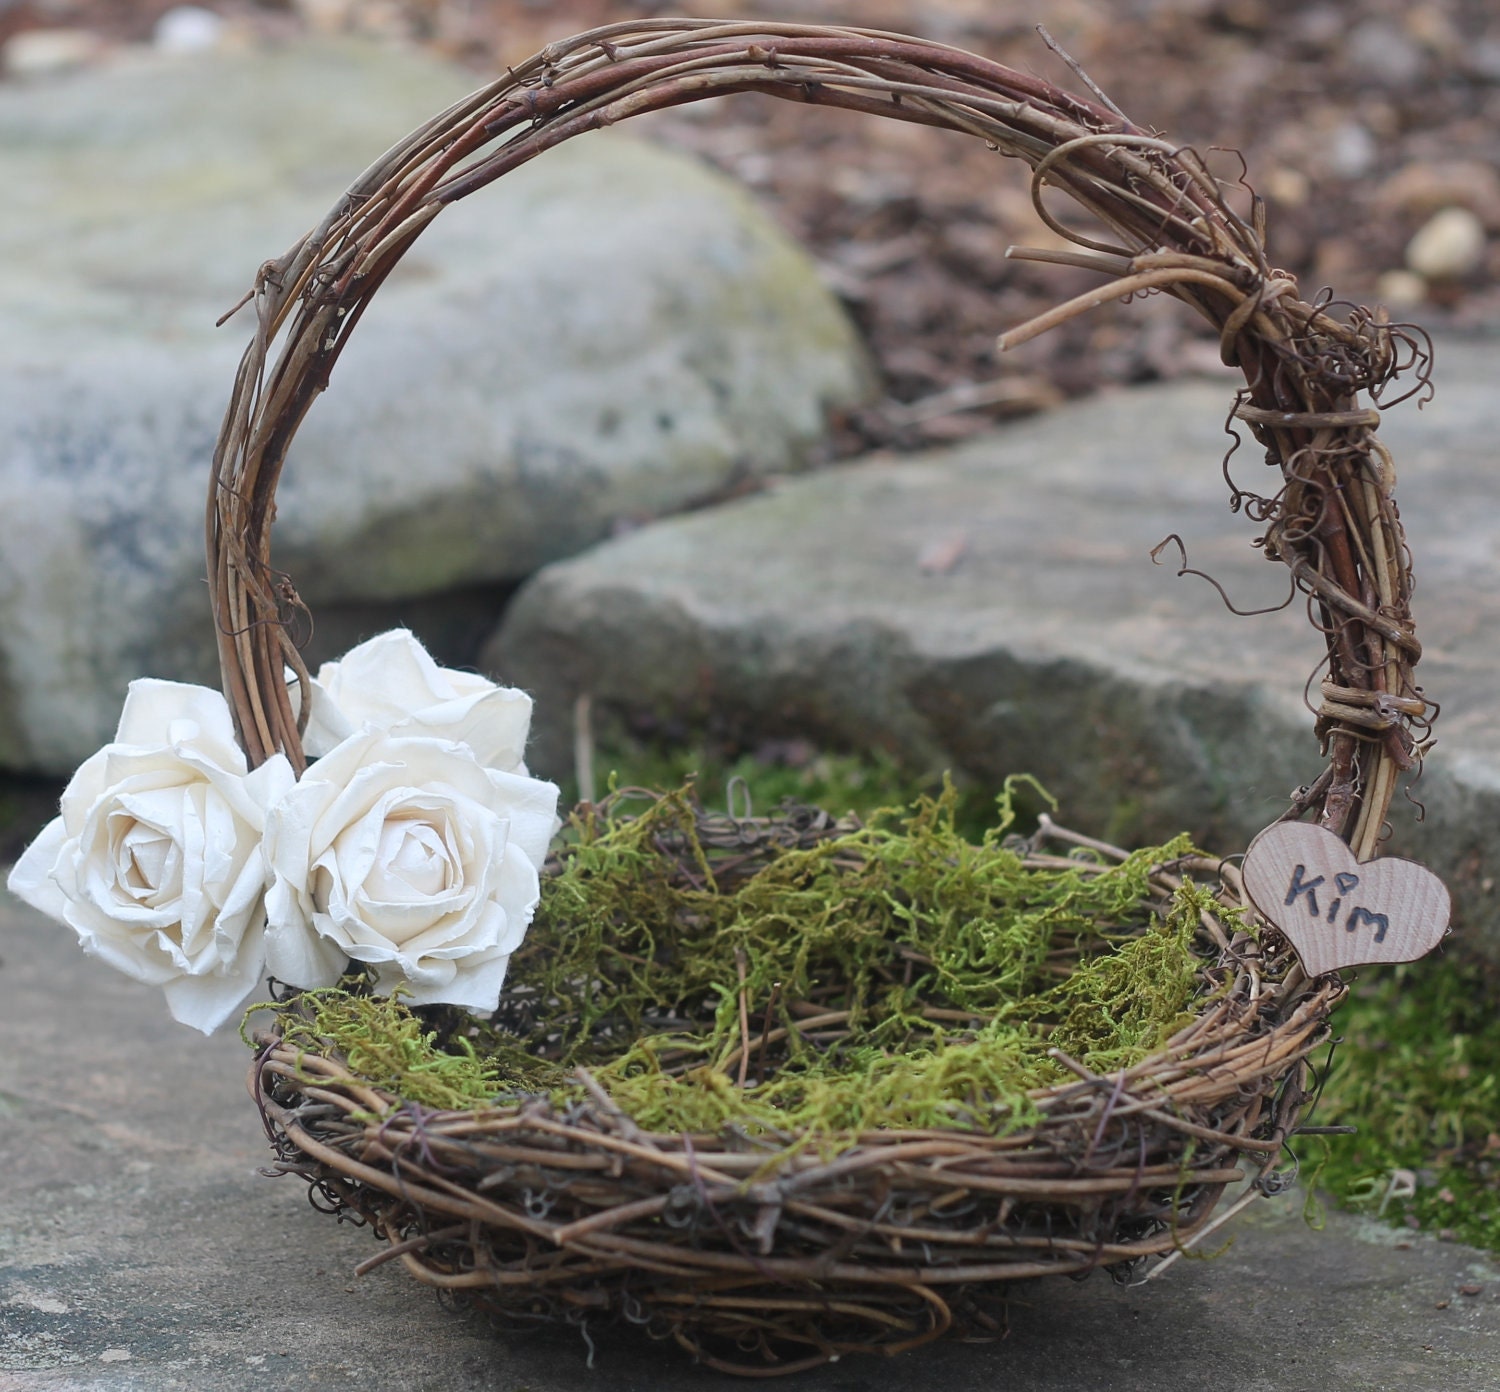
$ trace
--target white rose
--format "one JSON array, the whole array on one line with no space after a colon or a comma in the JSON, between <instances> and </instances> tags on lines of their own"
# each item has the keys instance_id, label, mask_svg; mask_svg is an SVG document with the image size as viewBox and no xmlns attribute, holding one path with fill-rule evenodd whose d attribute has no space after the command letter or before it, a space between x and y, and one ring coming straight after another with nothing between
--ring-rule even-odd
<instances>
[{"instance_id":1,"label":"white rose","mask_svg":"<svg viewBox=\"0 0 1500 1392\"><path fill-rule=\"evenodd\" d=\"M481 676L439 666L407 630L391 630L353 648L340 660L323 664L314 683L304 746L310 757L322 756L367 724L397 735L429 736L471 746L480 765L508 772L526 773L522 760L532 712L531 698L519 690L500 687Z\"/></svg>"},{"instance_id":2,"label":"white rose","mask_svg":"<svg viewBox=\"0 0 1500 1392\"><path fill-rule=\"evenodd\" d=\"M280 754L248 775L227 705L218 691L158 680L139 680L130 686L114 741L81 765L62 796L60 813L16 863L8 881L12 893L75 930L84 948L138 981L163 986L173 1018L208 1033L225 1020L261 979L263 960L265 870L259 849L266 808L295 783L292 767Z\"/></svg>"},{"instance_id":3,"label":"white rose","mask_svg":"<svg viewBox=\"0 0 1500 1392\"><path fill-rule=\"evenodd\" d=\"M538 873L556 824L557 787L522 775L481 767L469 745L427 737L393 735L368 726L325 754L267 815L264 848L273 882L267 896L267 964L273 976L307 989L335 984L350 958L371 965L383 993L404 983L414 1004L445 1002L485 1012L496 1007L510 954L520 945L540 895Z\"/></svg>"}]
</instances>

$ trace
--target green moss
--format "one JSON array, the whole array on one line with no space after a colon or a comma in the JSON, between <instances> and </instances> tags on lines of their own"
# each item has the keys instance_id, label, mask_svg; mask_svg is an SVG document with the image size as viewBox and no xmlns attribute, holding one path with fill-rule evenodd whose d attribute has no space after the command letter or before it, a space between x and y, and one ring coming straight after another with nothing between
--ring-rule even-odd
<instances>
[{"instance_id":1,"label":"green moss","mask_svg":"<svg viewBox=\"0 0 1500 1392\"><path fill-rule=\"evenodd\" d=\"M525 946L513 959L501 1011L492 1027L446 1017L425 1022L398 1004L347 991L314 993L284 1019L291 1041L342 1053L356 1073L411 1100L447 1109L544 1092L560 1107L583 1095L577 1069L586 1068L624 1112L648 1130L693 1132L802 1130L813 1136L883 1127L1009 1127L1028 1114L1027 1091L1070 1077L1049 1053L1056 1048L1101 1072L1136 1063L1184 1024L1200 978L1192 941L1205 893L1190 886L1166 901L1150 886L1151 867L1190 853L1185 837L1104 867L1091 859L1029 868L1005 837L1013 819L1009 789L996 824L976 843L960 833L953 789L814 844L767 853L755 868L721 839L709 843L688 790L649 803L634 817L579 816Z\"/></svg>"},{"instance_id":2,"label":"green moss","mask_svg":"<svg viewBox=\"0 0 1500 1392\"><path fill-rule=\"evenodd\" d=\"M1393 969L1366 968L1334 1025L1344 1042L1337 1048L1315 1123L1357 1125L1358 1135L1298 1143L1306 1163L1321 1166L1320 1183L1347 1206L1500 1251L1500 1020L1493 1007L1498 988L1493 972L1455 958L1434 958ZM1391 1180L1402 1169L1417 1179L1416 1193L1406 1198Z\"/></svg>"}]
</instances>

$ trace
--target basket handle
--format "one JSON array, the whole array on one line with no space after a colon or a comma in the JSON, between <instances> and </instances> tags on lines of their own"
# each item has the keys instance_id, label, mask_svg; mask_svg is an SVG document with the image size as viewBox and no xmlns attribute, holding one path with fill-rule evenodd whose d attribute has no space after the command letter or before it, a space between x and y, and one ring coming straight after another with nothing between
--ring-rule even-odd
<instances>
[{"instance_id":1,"label":"basket handle","mask_svg":"<svg viewBox=\"0 0 1500 1392\"><path fill-rule=\"evenodd\" d=\"M917 38L842 27L665 18L619 23L554 44L419 127L362 174L315 229L259 271L252 292L258 327L240 365L215 451L207 511L207 560L224 691L252 767L280 750L302 771L301 732L284 671L308 677L287 626L301 606L293 586L269 564L274 495L287 449L374 293L428 224L446 207L575 135L645 112L727 93L749 91L961 131L1033 166L1033 199L1043 220L1082 249L1014 254L1096 269L1106 283L1001 337L1009 347L1106 300L1159 288L1189 304L1219 330L1222 358L1244 374L1233 410L1280 468L1281 488L1267 499L1233 488L1232 503L1266 526L1260 546L1286 564L1328 649L1317 727L1326 762L1320 776L1295 796L1285 818L1315 814L1364 860L1375 853L1399 774L1415 767L1426 747L1431 707L1412 677L1420 651L1410 611L1412 578L1389 453L1376 437L1379 410L1359 406L1409 370L1425 388L1431 351L1418 331L1388 324L1382 312L1300 300L1296 281L1266 260L1260 199L1246 221L1196 154L1134 127L1102 97L1086 99L971 53ZM1059 188L1111 230L1117 243L1096 242L1060 225L1043 205L1043 188Z\"/></svg>"}]
</instances>

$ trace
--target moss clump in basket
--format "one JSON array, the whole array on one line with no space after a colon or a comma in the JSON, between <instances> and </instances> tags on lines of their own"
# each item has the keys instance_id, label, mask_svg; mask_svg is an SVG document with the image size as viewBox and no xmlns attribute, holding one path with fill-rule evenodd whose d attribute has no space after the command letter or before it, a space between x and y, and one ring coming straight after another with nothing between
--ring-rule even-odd
<instances>
[{"instance_id":1,"label":"moss clump in basket","mask_svg":"<svg viewBox=\"0 0 1500 1392\"><path fill-rule=\"evenodd\" d=\"M408 1101L450 1110L541 1092L561 1108L584 1093L578 1069L587 1069L623 1112L649 1132L855 1133L880 1128L1006 1128L1028 1118L1027 1092L1071 1077L1056 1050L1099 1074L1145 1059L1185 1023L1201 982L1191 938L1210 896L1190 883L1165 896L1152 869L1194 854L1185 837L1114 863L1087 853L1026 862L1008 830L1013 819L1007 791L997 825L975 845L955 828L953 789L911 808L739 855L713 839L689 789L654 800L638 815L578 814L526 944L513 960L501 1011L491 1027L447 1019L441 1032L396 1002L350 992L310 993L285 1020L287 1043L337 1052L356 1074Z\"/></svg>"}]
</instances>

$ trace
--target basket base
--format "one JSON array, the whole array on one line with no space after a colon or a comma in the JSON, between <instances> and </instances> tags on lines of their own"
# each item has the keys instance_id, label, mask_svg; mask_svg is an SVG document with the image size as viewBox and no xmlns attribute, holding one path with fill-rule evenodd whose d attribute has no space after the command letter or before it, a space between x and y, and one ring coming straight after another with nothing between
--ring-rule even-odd
<instances>
[{"instance_id":1,"label":"basket base","mask_svg":"<svg viewBox=\"0 0 1500 1392\"><path fill-rule=\"evenodd\" d=\"M601 1108L558 1115L541 1101L502 1114L428 1113L410 1104L372 1115L381 1100L331 1061L272 1044L257 1061L250 1080L278 1154L278 1171L307 1178L315 1206L369 1227L388 1244L358 1270L398 1259L415 1278L512 1326L632 1324L721 1371L754 1377L796 1372L858 1352L898 1353L944 1337L1003 1338L1015 1283L1103 1268L1124 1281L1149 1259L1188 1249L1216 1226L1213 1215L1228 1186L1262 1171L1262 1188L1303 1103L1300 1049L1279 1091L1239 1113L1242 1136L1218 1136L1124 1090L1121 1079L1083 1081L1063 1100L1077 1103L1077 1116L1021 1134L897 1133L867 1138L831 1159L784 1152L778 1164L744 1142L713 1149L709 1138L649 1136ZM358 1102L359 1120L328 1101L341 1095Z\"/></svg>"}]
</instances>

